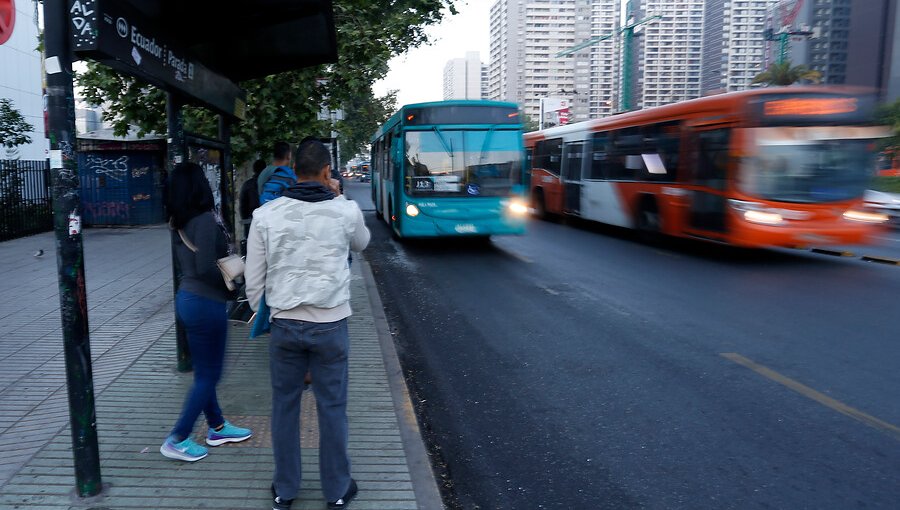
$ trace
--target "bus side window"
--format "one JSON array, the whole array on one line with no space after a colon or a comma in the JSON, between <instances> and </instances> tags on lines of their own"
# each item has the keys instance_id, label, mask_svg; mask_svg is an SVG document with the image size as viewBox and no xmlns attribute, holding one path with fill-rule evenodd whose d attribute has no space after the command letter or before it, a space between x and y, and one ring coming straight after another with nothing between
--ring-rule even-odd
<instances>
[{"instance_id":1,"label":"bus side window","mask_svg":"<svg viewBox=\"0 0 900 510\"><path fill-rule=\"evenodd\" d=\"M661 182L674 182L676 178L676 173L678 162L678 152L680 144L679 132L677 123L652 124L644 127L644 136L642 153L643 167L640 177L643 180Z\"/></svg>"},{"instance_id":2,"label":"bus side window","mask_svg":"<svg viewBox=\"0 0 900 510\"><path fill-rule=\"evenodd\" d=\"M562 141L559 139L549 140L549 153L548 151L549 161L547 170L554 174L559 175L561 171L562 149Z\"/></svg>"},{"instance_id":3,"label":"bus side window","mask_svg":"<svg viewBox=\"0 0 900 510\"><path fill-rule=\"evenodd\" d=\"M559 176L562 148L562 141L559 139L543 140L536 143L534 161L534 168L539 168Z\"/></svg>"},{"instance_id":4,"label":"bus side window","mask_svg":"<svg viewBox=\"0 0 900 510\"><path fill-rule=\"evenodd\" d=\"M607 178L606 172L606 168L609 163L607 155L608 147L608 137L607 133L596 133L593 138L591 152L592 156L587 178L594 180L601 180Z\"/></svg>"},{"instance_id":5,"label":"bus side window","mask_svg":"<svg viewBox=\"0 0 900 510\"><path fill-rule=\"evenodd\" d=\"M381 166L381 162L380 160L382 155L381 148L381 140L377 140L373 145L372 164L372 174L373 176L379 173Z\"/></svg>"},{"instance_id":6,"label":"bus side window","mask_svg":"<svg viewBox=\"0 0 900 510\"><path fill-rule=\"evenodd\" d=\"M614 133L609 153L608 178L615 180L636 180L642 174L644 166L641 155L643 138L640 128L627 128Z\"/></svg>"},{"instance_id":7,"label":"bus side window","mask_svg":"<svg viewBox=\"0 0 900 510\"><path fill-rule=\"evenodd\" d=\"M730 129L718 129L716 130L700 132L697 136L698 142L696 146L698 150L695 180L697 184L720 190L725 190L728 169Z\"/></svg>"},{"instance_id":8,"label":"bus side window","mask_svg":"<svg viewBox=\"0 0 900 510\"><path fill-rule=\"evenodd\" d=\"M388 180L394 180L395 167L396 163L395 158L396 148L398 140L391 132L386 139L387 165L385 171L387 181Z\"/></svg>"},{"instance_id":9,"label":"bus side window","mask_svg":"<svg viewBox=\"0 0 900 510\"><path fill-rule=\"evenodd\" d=\"M584 142L571 142L565 144L563 148L563 154L564 158L561 170L564 180L579 181L582 177L582 169Z\"/></svg>"}]
</instances>

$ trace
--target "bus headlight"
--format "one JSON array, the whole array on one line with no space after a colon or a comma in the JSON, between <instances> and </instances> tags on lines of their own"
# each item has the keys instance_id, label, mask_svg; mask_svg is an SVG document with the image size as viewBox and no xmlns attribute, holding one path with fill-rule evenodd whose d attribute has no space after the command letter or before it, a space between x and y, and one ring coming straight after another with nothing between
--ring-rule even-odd
<instances>
[{"instance_id":1,"label":"bus headlight","mask_svg":"<svg viewBox=\"0 0 900 510\"><path fill-rule=\"evenodd\" d=\"M522 216L528 214L528 208L524 201L517 199L511 199L507 206L509 211L512 215Z\"/></svg>"},{"instance_id":2,"label":"bus headlight","mask_svg":"<svg viewBox=\"0 0 900 510\"><path fill-rule=\"evenodd\" d=\"M407 204L406 209L406 214L410 217L417 217L420 212L417 206L413 204Z\"/></svg>"},{"instance_id":3,"label":"bus headlight","mask_svg":"<svg viewBox=\"0 0 900 510\"><path fill-rule=\"evenodd\" d=\"M884 214L853 210L849 210L843 213L843 218L847 220L866 223L886 223L890 218Z\"/></svg>"},{"instance_id":4,"label":"bus headlight","mask_svg":"<svg viewBox=\"0 0 900 510\"><path fill-rule=\"evenodd\" d=\"M764 205L759 203L730 199L728 202L731 207L740 213L746 221L757 224L777 226L784 224L784 217L780 213L768 208Z\"/></svg>"}]
</instances>

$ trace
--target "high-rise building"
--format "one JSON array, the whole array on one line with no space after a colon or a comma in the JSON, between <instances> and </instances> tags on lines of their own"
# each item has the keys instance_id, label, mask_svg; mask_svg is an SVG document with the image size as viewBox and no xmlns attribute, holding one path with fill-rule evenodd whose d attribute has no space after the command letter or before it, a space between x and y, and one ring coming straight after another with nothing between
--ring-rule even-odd
<instances>
[{"instance_id":1,"label":"high-rise building","mask_svg":"<svg viewBox=\"0 0 900 510\"><path fill-rule=\"evenodd\" d=\"M754 77L764 70L766 43L765 39L766 17L769 9L777 0L706 0L704 17L702 73L701 94L707 94L713 92L742 90L749 88Z\"/></svg>"},{"instance_id":2,"label":"high-rise building","mask_svg":"<svg viewBox=\"0 0 900 510\"><path fill-rule=\"evenodd\" d=\"M44 116L43 111L41 53L35 49L38 38L36 2L22 1L15 3L15 24L4 31L9 39L0 44L0 92L0 98L10 99L13 106L33 128L29 134L32 143L17 147L12 150L0 149L0 159L15 157L25 160L43 160L48 157L49 144L45 136Z\"/></svg>"},{"instance_id":3,"label":"high-rise building","mask_svg":"<svg viewBox=\"0 0 900 510\"><path fill-rule=\"evenodd\" d=\"M524 2L520 0L496 0L490 10L490 55L488 73L488 99L508 101L521 104L524 98L524 91L521 86L522 76L524 69L524 55L522 51L524 40L524 27L521 22L524 14Z\"/></svg>"},{"instance_id":4,"label":"high-rise building","mask_svg":"<svg viewBox=\"0 0 900 510\"><path fill-rule=\"evenodd\" d=\"M850 37L851 0L779 0L770 7L767 19L767 30L771 30L773 37L768 43L766 64L777 62L783 59L794 65L804 65L821 73L821 82L828 84L846 84L849 41Z\"/></svg>"},{"instance_id":5,"label":"high-rise building","mask_svg":"<svg viewBox=\"0 0 900 510\"><path fill-rule=\"evenodd\" d=\"M590 7L590 32L587 36L600 38L611 36L591 46L589 56L585 59L590 70L589 79L589 117L594 118L607 116L617 111L619 100L619 77L621 54L621 43L619 35L615 35L620 26L620 0L588 0ZM576 88L579 92L578 100L583 89L580 74L576 74ZM581 70L583 60L577 60L575 70Z\"/></svg>"},{"instance_id":6,"label":"high-rise building","mask_svg":"<svg viewBox=\"0 0 900 510\"><path fill-rule=\"evenodd\" d=\"M443 77L443 96L444 100L453 99L484 99L482 82L483 78L483 66L481 62L479 52L466 52L465 58L450 59L445 65Z\"/></svg>"},{"instance_id":7,"label":"high-rise building","mask_svg":"<svg viewBox=\"0 0 900 510\"><path fill-rule=\"evenodd\" d=\"M900 98L900 37L896 37L900 30L900 11L897 0L853 0L851 5L850 37L848 45L846 84L873 88L879 90L881 99L892 102Z\"/></svg>"},{"instance_id":8,"label":"high-rise building","mask_svg":"<svg viewBox=\"0 0 900 510\"><path fill-rule=\"evenodd\" d=\"M701 57L703 50L703 36L704 0L643 0L635 7L637 20L656 15L663 15L661 19L642 25L637 39L640 45L637 82L640 89L640 97L634 99L634 107L647 108L695 98L701 96Z\"/></svg>"},{"instance_id":9,"label":"high-rise building","mask_svg":"<svg viewBox=\"0 0 900 510\"><path fill-rule=\"evenodd\" d=\"M523 106L525 114L537 120L543 100L550 98L565 99L570 103L570 121L578 121L611 112L612 94L603 87L610 88L615 79L611 70L614 57L615 41L586 48L572 55L557 57L558 53L603 32L612 33L616 25L618 0L496 0L491 9L491 58L489 68L489 98L516 102Z\"/></svg>"}]
</instances>

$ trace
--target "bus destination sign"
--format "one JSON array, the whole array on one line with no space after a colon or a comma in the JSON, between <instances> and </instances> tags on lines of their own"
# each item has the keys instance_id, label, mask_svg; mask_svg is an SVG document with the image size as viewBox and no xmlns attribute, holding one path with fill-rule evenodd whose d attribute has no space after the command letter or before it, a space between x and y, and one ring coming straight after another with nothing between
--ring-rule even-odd
<instances>
[{"instance_id":1,"label":"bus destination sign","mask_svg":"<svg viewBox=\"0 0 900 510\"><path fill-rule=\"evenodd\" d=\"M872 119L874 103L872 97L864 95L855 96L851 95L798 93L769 96L755 104L757 113L762 123L767 125L812 124L838 124L842 123L855 124L870 122Z\"/></svg>"},{"instance_id":2,"label":"bus destination sign","mask_svg":"<svg viewBox=\"0 0 900 510\"><path fill-rule=\"evenodd\" d=\"M160 30L125 2L110 0L69 0L69 18L72 47L76 55L93 58L121 72L131 75L167 90L177 91L204 104L217 111L240 119L244 119L245 93L234 82L204 66L176 44L166 40Z\"/></svg>"}]
</instances>

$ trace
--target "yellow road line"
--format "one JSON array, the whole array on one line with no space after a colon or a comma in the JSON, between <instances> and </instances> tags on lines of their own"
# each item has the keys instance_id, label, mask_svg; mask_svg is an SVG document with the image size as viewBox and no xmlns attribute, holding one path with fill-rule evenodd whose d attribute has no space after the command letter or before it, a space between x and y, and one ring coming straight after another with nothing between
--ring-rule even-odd
<instances>
[{"instance_id":1,"label":"yellow road line","mask_svg":"<svg viewBox=\"0 0 900 510\"><path fill-rule=\"evenodd\" d=\"M719 353L722 357L748 368L769 379L785 386L792 390L833 410L850 417L882 432L900 441L900 427L876 418L813 389L736 353Z\"/></svg>"}]
</instances>

